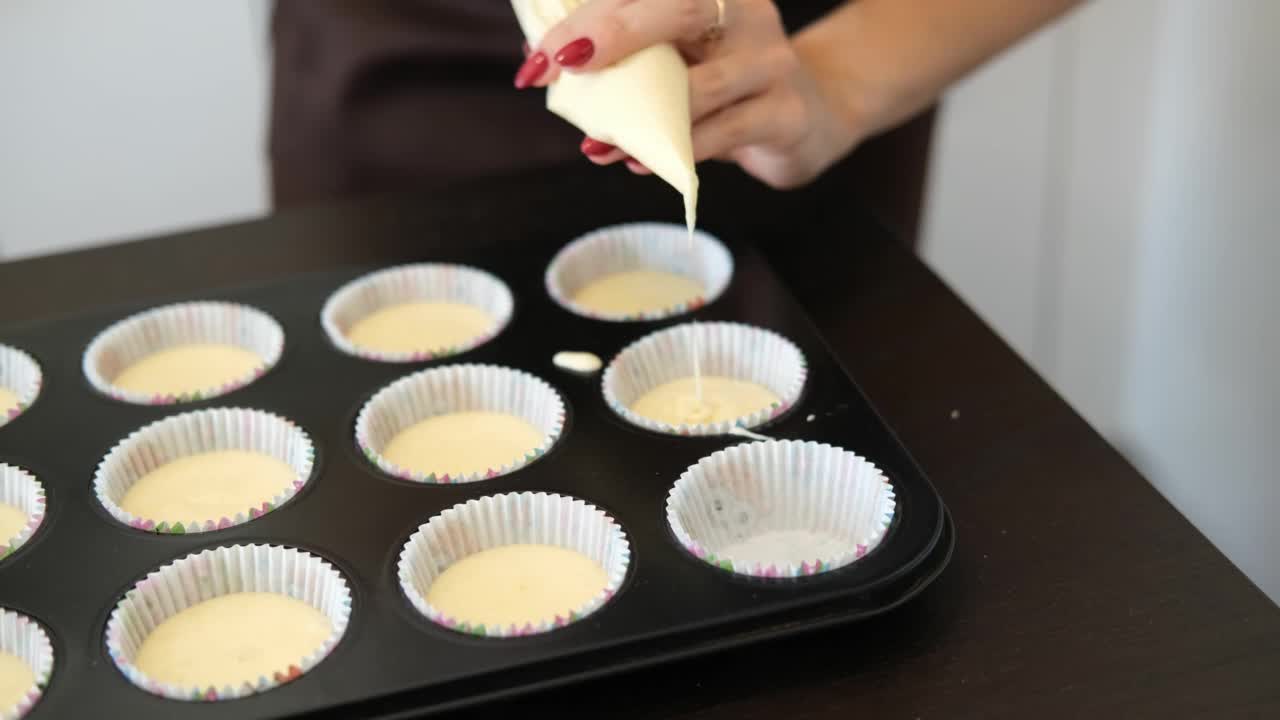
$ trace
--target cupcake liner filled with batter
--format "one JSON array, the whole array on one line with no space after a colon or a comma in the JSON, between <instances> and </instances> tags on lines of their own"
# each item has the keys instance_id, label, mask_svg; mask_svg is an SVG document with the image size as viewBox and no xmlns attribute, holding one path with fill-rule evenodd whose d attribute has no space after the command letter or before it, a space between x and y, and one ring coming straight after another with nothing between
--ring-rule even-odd
<instances>
[{"instance_id":1,"label":"cupcake liner filled with batter","mask_svg":"<svg viewBox=\"0 0 1280 720\"><path fill-rule=\"evenodd\" d=\"M351 594L346 580L329 562L296 548L264 545L237 545L209 549L181 558L150 573L123 597L110 616L106 630L106 647L111 660L132 683L153 694L177 700L196 701L230 700L258 693L298 678L326 658L347 629L351 608Z\"/></svg>"},{"instance_id":2,"label":"cupcake liner filled with batter","mask_svg":"<svg viewBox=\"0 0 1280 720\"><path fill-rule=\"evenodd\" d=\"M630 545L620 526L601 510L579 499L553 494L524 492L489 496L454 506L421 525L404 546L398 562L399 584L412 605L431 621L458 632L491 637L515 637L546 632L586 617L609 602L623 582L630 560Z\"/></svg>"},{"instance_id":3,"label":"cupcake liner filled with batter","mask_svg":"<svg viewBox=\"0 0 1280 720\"><path fill-rule=\"evenodd\" d=\"M259 410L236 408L213 408L167 417L135 431L112 448L98 466L93 483L95 495L110 514L121 523L143 531L168 534L208 532L249 522L289 501L310 479L314 461L314 445L305 431L287 419Z\"/></svg>"},{"instance_id":4,"label":"cupcake liner filled with batter","mask_svg":"<svg viewBox=\"0 0 1280 720\"><path fill-rule=\"evenodd\" d=\"M52 644L48 635L38 622L16 611L0 608L0 720L16 720L23 717L37 705L50 679L54 663L54 654Z\"/></svg>"},{"instance_id":5,"label":"cupcake liner filled with batter","mask_svg":"<svg viewBox=\"0 0 1280 720\"><path fill-rule=\"evenodd\" d=\"M681 435L724 435L735 427L754 428L786 412L799 399L808 372L804 356L792 342L773 332L744 324L716 322L683 324L653 333L630 345L611 361L603 376L603 394L608 405L628 422L656 432Z\"/></svg>"},{"instance_id":6,"label":"cupcake liner filled with batter","mask_svg":"<svg viewBox=\"0 0 1280 720\"><path fill-rule=\"evenodd\" d=\"M90 383L100 392L123 401L140 404L167 404L196 401L221 396L255 381L277 363L283 351L284 333L278 322L260 310L244 305L221 302L193 302L163 306L135 315L110 326L92 340L83 358L83 370Z\"/></svg>"},{"instance_id":7,"label":"cupcake liner filled with batter","mask_svg":"<svg viewBox=\"0 0 1280 720\"><path fill-rule=\"evenodd\" d=\"M788 440L747 443L718 451L686 470L672 488L667 498L667 520L674 535L689 552L706 563L737 574L771 578L816 575L848 565L877 547L886 533L897 509L892 484L874 464L850 451L820 443Z\"/></svg>"},{"instance_id":8,"label":"cupcake liner filled with batter","mask_svg":"<svg viewBox=\"0 0 1280 720\"><path fill-rule=\"evenodd\" d=\"M0 427L15 419L35 402L41 390L43 377L39 364L28 354L16 348L0 344Z\"/></svg>"},{"instance_id":9,"label":"cupcake liner filled with batter","mask_svg":"<svg viewBox=\"0 0 1280 720\"><path fill-rule=\"evenodd\" d=\"M715 300L725 291L733 273L733 257L721 243L709 234L697 230L691 238L684 226L659 223L635 223L604 228L585 235L566 246L553 259L545 274L546 288L555 301L576 314L598 319L623 322L661 319L687 313Z\"/></svg>"},{"instance_id":10,"label":"cupcake liner filled with batter","mask_svg":"<svg viewBox=\"0 0 1280 720\"><path fill-rule=\"evenodd\" d=\"M565 407L558 393L547 383L527 373L504 367L485 365L450 365L416 372L398 380L377 392L360 411L356 423L356 443L371 463L394 477L424 483L461 483L477 481L511 473L543 455L558 440L564 425Z\"/></svg>"},{"instance_id":11,"label":"cupcake liner filled with batter","mask_svg":"<svg viewBox=\"0 0 1280 720\"><path fill-rule=\"evenodd\" d=\"M13 554L30 539L43 522L46 512L46 498L43 486L31 473L19 467L0 463L0 560Z\"/></svg>"},{"instance_id":12,"label":"cupcake liner filled with batter","mask_svg":"<svg viewBox=\"0 0 1280 720\"><path fill-rule=\"evenodd\" d=\"M392 267L363 276L342 286L326 301L321 314L322 325L331 342L343 352L367 359L386 362L417 362L441 358L465 352L489 341L505 328L513 313L513 298L509 289L501 280L483 270L461 265L431 263Z\"/></svg>"}]
</instances>

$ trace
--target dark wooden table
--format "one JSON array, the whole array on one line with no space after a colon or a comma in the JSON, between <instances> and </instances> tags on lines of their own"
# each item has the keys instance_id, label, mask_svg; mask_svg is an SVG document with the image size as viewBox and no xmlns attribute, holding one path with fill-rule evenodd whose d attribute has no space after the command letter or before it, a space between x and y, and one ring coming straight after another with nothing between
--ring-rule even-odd
<instances>
[{"instance_id":1,"label":"dark wooden table","mask_svg":"<svg viewBox=\"0 0 1280 720\"><path fill-rule=\"evenodd\" d=\"M1280 717L1280 612L916 258L885 235L847 196L837 175L803 193L769 194L714 168L704 177L704 225L731 242L747 239L763 246L846 366L932 478L953 513L959 538L953 562L936 583L908 605L873 621L523 698L474 716L559 711L591 717L760 718L835 718ZM267 281L291 272L442 257L463 243L520 243L525 236L576 231L618 220L676 218L679 204L657 181L586 171L553 177L522 178L444 193L415 193L279 214L267 220L0 265L0 325L111 304L197 296L205 289Z\"/></svg>"}]
</instances>

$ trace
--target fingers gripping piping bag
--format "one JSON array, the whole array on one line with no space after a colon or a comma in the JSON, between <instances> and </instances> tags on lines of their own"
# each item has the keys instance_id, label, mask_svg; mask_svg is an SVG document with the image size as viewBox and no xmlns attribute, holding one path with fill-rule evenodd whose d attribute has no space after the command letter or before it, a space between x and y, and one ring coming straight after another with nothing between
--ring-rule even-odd
<instances>
[{"instance_id":1,"label":"fingers gripping piping bag","mask_svg":"<svg viewBox=\"0 0 1280 720\"><path fill-rule=\"evenodd\" d=\"M593 138L620 148L679 191L683 197L691 263L699 262L693 243L698 187L698 179L693 157L689 100L689 77L687 64L672 45L664 43L645 48L603 69L584 73L562 72L547 89L547 108ZM589 0L510 0L530 47L537 47L545 32ZM701 405L703 396L698 348L694 348L695 399Z\"/></svg>"},{"instance_id":2,"label":"fingers gripping piping bag","mask_svg":"<svg viewBox=\"0 0 1280 720\"><path fill-rule=\"evenodd\" d=\"M687 224L692 228L695 221L698 185L692 150L688 67L674 47L664 43L643 49L609 67L591 72L562 72L547 89L547 108L591 137L619 147L683 194ZM545 32L588 0L512 0L513 9L530 46L537 47Z\"/></svg>"}]
</instances>

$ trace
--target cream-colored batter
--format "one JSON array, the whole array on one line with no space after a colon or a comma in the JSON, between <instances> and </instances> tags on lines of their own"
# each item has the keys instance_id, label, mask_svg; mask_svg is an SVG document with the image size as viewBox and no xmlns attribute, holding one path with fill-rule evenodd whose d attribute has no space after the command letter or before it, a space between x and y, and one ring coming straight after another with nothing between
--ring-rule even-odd
<instances>
[{"instance_id":1,"label":"cream-colored batter","mask_svg":"<svg viewBox=\"0 0 1280 720\"><path fill-rule=\"evenodd\" d=\"M634 270L607 274L583 287L573 297L573 301L587 309L598 313L621 314L634 314L656 311L687 303L703 295L704 289L698 282L685 276L669 272L649 270Z\"/></svg>"},{"instance_id":2,"label":"cream-colored batter","mask_svg":"<svg viewBox=\"0 0 1280 720\"><path fill-rule=\"evenodd\" d=\"M35 675L31 668L18 657L10 653L0 651L0 714L13 707L25 697L27 693L35 684Z\"/></svg>"},{"instance_id":3,"label":"cream-colored batter","mask_svg":"<svg viewBox=\"0 0 1280 720\"><path fill-rule=\"evenodd\" d=\"M548 545L523 544L497 547L468 556L448 568L431 584L426 597L427 601L446 616L466 623L504 626L551 621L557 616L564 617L589 601L607 586L607 575L599 564L578 551Z\"/></svg>"},{"instance_id":4,"label":"cream-colored batter","mask_svg":"<svg viewBox=\"0 0 1280 720\"><path fill-rule=\"evenodd\" d=\"M320 647L332 631L332 622L327 616L306 603L280 594L255 592L224 595L193 605L162 622L142 643L134 664L154 680L183 687L237 687L245 683L256 683L259 677L271 677L277 671L284 671Z\"/></svg>"},{"instance_id":5,"label":"cream-colored batter","mask_svg":"<svg viewBox=\"0 0 1280 720\"><path fill-rule=\"evenodd\" d=\"M17 536L26 525L29 519L28 514L11 505L4 503L0 503L0 546L6 546L9 540Z\"/></svg>"},{"instance_id":6,"label":"cream-colored batter","mask_svg":"<svg viewBox=\"0 0 1280 720\"><path fill-rule=\"evenodd\" d=\"M420 421L397 433L382 452L382 456L399 467L426 474L455 476L497 469L518 459L537 448L542 443L543 435L539 430L522 418L504 413L472 411L443 414Z\"/></svg>"},{"instance_id":7,"label":"cream-colored batter","mask_svg":"<svg viewBox=\"0 0 1280 720\"><path fill-rule=\"evenodd\" d=\"M698 184L692 149L688 66L672 44L662 43L641 50L608 67L590 73L562 71L547 90L547 108L591 137L619 147L677 189L684 197L686 222L692 228L695 219ZM513 9L529 44L536 47L546 31L582 4L582 0L512 0Z\"/></svg>"},{"instance_id":8,"label":"cream-colored batter","mask_svg":"<svg viewBox=\"0 0 1280 720\"><path fill-rule=\"evenodd\" d=\"M122 508L138 517L171 523L232 518L252 507L258 507L282 492L295 480L295 473L287 463L263 453L235 450L226 450L196 454L168 462L139 479L126 493L119 503Z\"/></svg>"},{"instance_id":9,"label":"cream-colored batter","mask_svg":"<svg viewBox=\"0 0 1280 720\"><path fill-rule=\"evenodd\" d=\"M447 302L415 302L392 305L381 309L355 323L347 333L348 340L361 348L384 352L405 352L428 351L456 347L473 340L491 330L495 323L488 313L471 305Z\"/></svg>"},{"instance_id":10,"label":"cream-colored batter","mask_svg":"<svg viewBox=\"0 0 1280 720\"><path fill-rule=\"evenodd\" d=\"M110 382L121 389L153 395L181 395L218 388L228 383L245 377L264 364L262 358L250 351L230 344L201 343L180 345L153 353L127 367Z\"/></svg>"},{"instance_id":11,"label":"cream-colored batter","mask_svg":"<svg viewBox=\"0 0 1280 720\"><path fill-rule=\"evenodd\" d=\"M687 377L662 384L645 393L631 404L630 409L641 416L673 425L715 423L734 420L768 407L781 399L771 390L755 383L717 376L702 376L702 400L698 398L695 378Z\"/></svg>"},{"instance_id":12,"label":"cream-colored batter","mask_svg":"<svg viewBox=\"0 0 1280 720\"><path fill-rule=\"evenodd\" d=\"M19 403L19 398L17 394L6 388L0 386L0 422L6 418L9 411L17 407Z\"/></svg>"}]
</instances>

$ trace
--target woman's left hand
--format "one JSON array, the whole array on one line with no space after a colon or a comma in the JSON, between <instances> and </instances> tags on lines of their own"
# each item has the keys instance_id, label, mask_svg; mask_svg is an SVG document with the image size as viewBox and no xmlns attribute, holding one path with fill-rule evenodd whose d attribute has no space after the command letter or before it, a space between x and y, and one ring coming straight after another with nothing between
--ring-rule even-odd
<instances>
[{"instance_id":1,"label":"woman's left hand","mask_svg":"<svg viewBox=\"0 0 1280 720\"><path fill-rule=\"evenodd\" d=\"M539 48L533 48L516 78L517 87L546 86L561 72L588 72L603 68L643 48L663 42L673 43L690 63L690 97L695 161L714 159L736 162L747 172L774 188L794 188L810 181L852 149L863 137L857 103L845 73L824 73L820 53L809 53L787 36L776 6L771 0L724 0L724 21L715 40L706 39L708 29L716 28L721 11L717 0L589 0L546 34ZM622 151L587 138L582 149L598 165L628 160ZM632 171L645 172L643 167L628 159Z\"/></svg>"}]
</instances>

